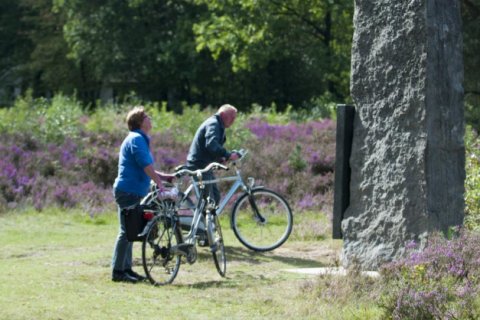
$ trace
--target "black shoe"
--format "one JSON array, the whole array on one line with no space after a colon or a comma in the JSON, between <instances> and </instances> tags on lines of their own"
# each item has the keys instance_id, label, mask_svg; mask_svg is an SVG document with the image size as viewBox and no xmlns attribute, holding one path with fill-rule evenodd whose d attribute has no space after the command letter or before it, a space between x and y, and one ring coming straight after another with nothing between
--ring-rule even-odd
<instances>
[{"instance_id":1,"label":"black shoe","mask_svg":"<svg viewBox=\"0 0 480 320\"><path fill-rule=\"evenodd\" d=\"M140 281L135 277L130 276L130 275L123 271L113 271L112 276L112 281L117 282L138 283L136 282Z\"/></svg>"},{"instance_id":2,"label":"black shoe","mask_svg":"<svg viewBox=\"0 0 480 320\"><path fill-rule=\"evenodd\" d=\"M125 269L125 274L126 274L131 277L135 278L139 281L145 281L147 278L135 272L131 269L127 269L126 271Z\"/></svg>"}]
</instances>

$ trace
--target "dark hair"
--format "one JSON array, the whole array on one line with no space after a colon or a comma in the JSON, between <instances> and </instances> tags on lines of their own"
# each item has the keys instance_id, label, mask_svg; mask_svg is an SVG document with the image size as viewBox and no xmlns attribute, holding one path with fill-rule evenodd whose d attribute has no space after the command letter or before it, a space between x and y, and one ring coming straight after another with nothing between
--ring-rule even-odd
<instances>
[{"instance_id":1,"label":"dark hair","mask_svg":"<svg viewBox=\"0 0 480 320\"><path fill-rule=\"evenodd\" d=\"M146 114L143 106L135 106L128 114L126 120L128 127L129 131L140 129L141 125L142 125L143 121L147 115Z\"/></svg>"}]
</instances>

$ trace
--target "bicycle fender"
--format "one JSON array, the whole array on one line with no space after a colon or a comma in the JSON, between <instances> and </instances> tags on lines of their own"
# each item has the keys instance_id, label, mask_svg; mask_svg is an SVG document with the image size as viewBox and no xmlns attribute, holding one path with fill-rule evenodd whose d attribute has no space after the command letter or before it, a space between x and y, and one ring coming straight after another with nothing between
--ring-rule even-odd
<instances>
[{"instance_id":1,"label":"bicycle fender","mask_svg":"<svg viewBox=\"0 0 480 320\"><path fill-rule=\"evenodd\" d=\"M143 230L140 234L137 235L140 237L145 237L148 231L152 224L153 225L157 220L157 218L155 218L148 221Z\"/></svg>"}]
</instances>

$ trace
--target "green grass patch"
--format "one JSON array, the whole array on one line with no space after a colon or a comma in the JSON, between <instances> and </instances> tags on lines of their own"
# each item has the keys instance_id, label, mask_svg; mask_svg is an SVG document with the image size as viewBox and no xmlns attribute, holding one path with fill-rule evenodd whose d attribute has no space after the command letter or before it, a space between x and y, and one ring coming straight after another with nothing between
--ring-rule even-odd
<instances>
[{"instance_id":1,"label":"green grass patch","mask_svg":"<svg viewBox=\"0 0 480 320\"><path fill-rule=\"evenodd\" d=\"M364 302L358 307L355 302L341 304L321 298L313 292L319 291L304 289L314 276L299 274L285 271L292 268L334 266L337 260L340 243L332 240L316 241L299 241L295 236L276 251L265 253L255 253L245 248L238 242L229 228L227 219L223 219L222 223L227 249L227 278L222 278L217 274L210 252L205 248L199 248L199 259L194 265L182 264L178 275L171 286L154 287L147 283L135 284L113 283L110 279L111 273L110 262L118 227L116 214L112 213L93 218L78 211L62 212L58 208L42 212L26 211L0 215L0 240L2 247L0 254L0 319L140 319L153 318L192 319L356 319L355 314L372 315L376 310ZM142 273L140 244L135 242L134 251L135 269Z\"/></svg>"}]
</instances>

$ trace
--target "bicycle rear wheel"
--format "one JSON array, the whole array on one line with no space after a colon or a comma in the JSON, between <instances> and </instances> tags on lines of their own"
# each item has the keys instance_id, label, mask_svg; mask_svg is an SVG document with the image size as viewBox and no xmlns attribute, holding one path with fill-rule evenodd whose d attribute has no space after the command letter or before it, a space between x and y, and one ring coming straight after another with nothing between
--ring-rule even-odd
<instances>
[{"instance_id":1,"label":"bicycle rear wheel","mask_svg":"<svg viewBox=\"0 0 480 320\"><path fill-rule=\"evenodd\" d=\"M270 251L275 249L282 245L288 238L291 233L293 224L293 214L286 200L281 196L275 192L268 189L259 187L252 190L250 195L246 193L239 198L234 205L231 217L231 226L235 235L241 243L251 250L258 251Z\"/></svg>"},{"instance_id":2,"label":"bicycle rear wheel","mask_svg":"<svg viewBox=\"0 0 480 320\"><path fill-rule=\"evenodd\" d=\"M163 285L171 283L175 278L179 270L181 261L181 257L172 253L170 249L174 246L181 242L181 235L179 230L173 224L170 217L160 214L154 218L151 223L142 244L142 261L145 273L150 282L154 285Z\"/></svg>"},{"instance_id":3,"label":"bicycle rear wheel","mask_svg":"<svg viewBox=\"0 0 480 320\"><path fill-rule=\"evenodd\" d=\"M207 213L211 216L209 220L208 230L211 232L211 237L212 243L209 238L209 240L214 262L217 270L219 274L224 278L226 274L226 259L224 243L221 228L220 222L218 216Z\"/></svg>"}]
</instances>

